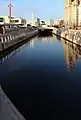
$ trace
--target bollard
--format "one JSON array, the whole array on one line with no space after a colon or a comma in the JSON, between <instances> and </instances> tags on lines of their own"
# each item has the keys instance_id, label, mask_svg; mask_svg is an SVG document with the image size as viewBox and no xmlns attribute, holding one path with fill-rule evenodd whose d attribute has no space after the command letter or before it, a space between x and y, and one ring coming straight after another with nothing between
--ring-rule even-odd
<instances>
[{"instance_id":1,"label":"bollard","mask_svg":"<svg viewBox=\"0 0 81 120\"><path fill-rule=\"evenodd\" d=\"M11 34L10 36L10 40L12 40Z\"/></svg>"},{"instance_id":2,"label":"bollard","mask_svg":"<svg viewBox=\"0 0 81 120\"><path fill-rule=\"evenodd\" d=\"M7 38L6 37L4 38L5 42L7 42Z\"/></svg>"},{"instance_id":3,"label":"bollard","mask_svg":"<svg viewBox=\"0 0 81 120\"><path fill-rule=\"evenodd\" d=\"M18 36L16 36L16 39L18 39Z\"/></svg>"},{"instance_id":4,"label":"bollard","mask_svg":"<svg viewBox=\"0 0 81 120\"><path fill-rule=\"evenodd\" d=\"M2 36L1 38L2 50L4 50L4 38Z\"/></svg>"},{"instance_id":5,"label":"bollard","mask_svg":"<svg viewBox=\"0 0 81 120\"><path fill-rule=\"evenodd\" d=\"M4 41L2 36L1 39L2 44Z\"/></svg>"},{"instance_id":6,"label":"bollard","mask_svg":"<svg viewBox=\"0 0 81 120\"><path fill-rule=\"evenodd\" d=\"M9 36L7 36L7 41L9 41Z\"/></svg>"},{"instance_id":7,"label":"bollard","mask_svg":"<svg viewBox=\"0 0 81 120\"><path fill-rule=\"evenodd\" d=\"M12 40L14 40L14 36L13 35Z\"/></svg>"}]
</instances>

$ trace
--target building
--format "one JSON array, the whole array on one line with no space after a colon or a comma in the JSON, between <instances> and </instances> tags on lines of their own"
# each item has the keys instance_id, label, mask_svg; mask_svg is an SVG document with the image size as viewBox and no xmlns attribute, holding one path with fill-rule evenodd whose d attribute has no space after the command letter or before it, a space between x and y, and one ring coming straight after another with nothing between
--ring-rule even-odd
<instances>
[{"instance_id":1,"label":"building","mask_svg":"<svg viewBox=\"0 0 81 120\"><path fill-rule=\"evenodd\" d=\"M49 20L50 24L51 28L54 24L54 20L52 19L51 19Z\"/></svg>"},{"instance_id":2,"label":"building","mask_svg":"<svg viewBox=\"0 0 81 120\"><path fill-rule=\"evenodd\" d=\"M38 26L36 27L40 26L40 18L34 18L36 19L32 19L31 24L33 26Z\"/></svg>"},{"instance_id":3,"label":"building","mask_svg":"<svg viewBox=\"0 0 81 120\"><path fill-rule=\"evenodd\" d=\"M78 7L78 25L81 26L81 1Z\"/></svg>"},{"instance_id":4,"label":"building","mask_svg":"<svg viewBox=\"0 0 81 120\"><path fill-rule=\"evenodd\" d=\"M26 19L24 19L20 17L21 18L15 18L11 19L10 23L12 24L19 25L26 25Z\"/></svg>"},{"instance_id":5,"label":"building","mask_svg":"<svg viewBox=\"0 0 81 120\"><path fill-rule=\"evenodd\" d=\"M54 25L58 25L59 24L59 20L54 20Z\"/></svg>"},{"instance_id":6,"label":"building","mask_svg":"<svg viewBox=\"0 0 81 120\"><path fill-rule=\"evenodd\" d=\"M3 19L4 23L9 24L10 23L10 19L9 16L0 16L0 19Z\"/></svg>"},{"instance_id":7,"label":"building","mask_svg":"<svg viewBox=\"0 0 81 120\"><path fill-rule=\"evenodd\" d=\"M40 26L40 18L36 18L35 22L35 26L38 26L36 27Z\"/></svg>"},{"instance_id":8,"label":"building","mask_svg":"<svg viewBox=\"0 0 81 120\"><path fill-rule=\"evenodd\" d=\"M54 20L52 19L45 21L45 24L48 26L52 27L54 24Z\"/></svg>"},{"instance_id":9,"label":"building","mask_svg":"<svg viewBox=\"0 0 81 120\"><path fill-rule=\"evenodd\" d=\"M65 0L65 4L64 13L64 21L66 25L71 26L77 27L79 24L79 20L78 19L80 12L79 13L80 7L79 6L81 2L81 0Z\"/></svg>"}]
</instances>

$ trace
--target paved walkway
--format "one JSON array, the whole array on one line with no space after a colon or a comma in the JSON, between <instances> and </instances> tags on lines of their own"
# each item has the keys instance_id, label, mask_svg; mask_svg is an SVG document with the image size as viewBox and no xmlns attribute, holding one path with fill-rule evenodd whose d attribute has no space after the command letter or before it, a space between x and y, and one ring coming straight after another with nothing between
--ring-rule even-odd
<instances>
[{"instance_id":1,"label":"paved walkway","mask_svg":"<svg viewBox=\"0 0 81 120\"><path fill-rule=\"evenodd\" d=\"M26 120L24 118L15 107L8 98L5 94L1 88L0 86L0 120Z\"/></svg>"}]
</instances>

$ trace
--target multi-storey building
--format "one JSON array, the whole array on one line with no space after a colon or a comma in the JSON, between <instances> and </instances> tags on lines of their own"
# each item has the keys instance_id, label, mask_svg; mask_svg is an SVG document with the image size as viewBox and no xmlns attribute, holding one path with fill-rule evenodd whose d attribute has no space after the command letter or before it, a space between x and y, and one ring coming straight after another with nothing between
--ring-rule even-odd
<instances>
[{"instance_id":1,"label":"multi-storey building","mask_svg":"<svg viewBox=\"0 0 81 120\"><path fill-rule=\"evenodd\" d=\"M81 0L65 0L65 4L64 13L64 20L66 25L71 26L79 26L80 25L81 17Z\"/></svg>"}]
</instances>

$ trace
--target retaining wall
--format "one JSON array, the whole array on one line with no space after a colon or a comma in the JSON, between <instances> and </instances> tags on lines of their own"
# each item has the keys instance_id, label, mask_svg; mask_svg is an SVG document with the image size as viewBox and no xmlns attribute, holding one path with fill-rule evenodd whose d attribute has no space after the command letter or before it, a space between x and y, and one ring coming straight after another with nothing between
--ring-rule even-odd
<instances>
[{"instance_id":1,"label":"retaining wall","mask_svg":"<svg viewBox=\"0 0 81 120\"><path fill-rule=\"evenodd\" d=\"M74 30L70 29L66 30L62 30L60 34L57 32L59 30L55 29L54 29L53 33L56 35L60 36L60 37L69 41L77 45L81 46L81 30Z\"/></svg>"},{"instance_id":2,"label":"retaining wall","mask_svg":"<svg viewBox=\"0 0 81 120\"><path fill-rule=\"evenodd\" d=\"M23 41L29 38L34 36L34 35L38 34L38 29L19 29L16 31L12 32L8 34L0 35L0 51L3 51L13 46L14 45L18 44L18 43Z\"/></svg>"},{"instance_id":3,"label":"retaining wall","mask_svg":"<svg viewBox=\"0 0 81 120\"><path fill-rule=\"evenodd\" d=\"M0 120L25 120L25 119L20 113L17 109L11 102L7 96L6 96L1 87L0 88Z\"/></svg>"}]
</instances>

